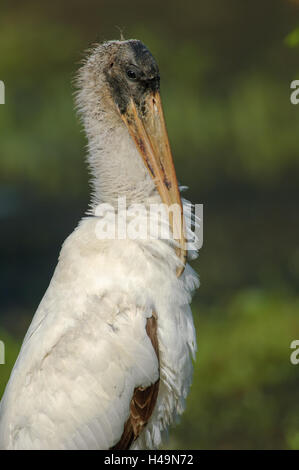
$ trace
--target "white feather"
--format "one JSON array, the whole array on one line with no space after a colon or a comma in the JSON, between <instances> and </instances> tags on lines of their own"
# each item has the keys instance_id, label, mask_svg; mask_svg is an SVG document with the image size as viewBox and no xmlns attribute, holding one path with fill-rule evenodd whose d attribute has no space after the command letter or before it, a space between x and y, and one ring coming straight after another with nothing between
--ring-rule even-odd
<instances>
[{"instance_id":1,"label":"white feather","mask_svg":"<svg viewBox=\"0 0 299 470\"><path fill-rule=\"evenodd\" d=\"M18 359L1 403L0 416L0 448L13 449L34 448L39 449L70 448L106 449L114 445L121 436L124 424L129 414L129 406L135 386L149 386L159 378L159 367L155 353L145 330L146 319L155 311L158 318L158 330L161 382L157 405L146 430L135 443L134 448L155 447L161 444L160 432L184 409L184 401L191 382L192 367L190 354L195 352L195 335L189 304L191 290L197 285L197 279L188 265L181 279L176 279L174 251L162 241L151 242L130 240L106 242L97 239L95 235L96 218L89 218L84 220L64 244L58 264L49 287L38 309L26 336ZM159 262L149 256L154 242L156 251L161 251Z\"/></svg>"}]
</instances>

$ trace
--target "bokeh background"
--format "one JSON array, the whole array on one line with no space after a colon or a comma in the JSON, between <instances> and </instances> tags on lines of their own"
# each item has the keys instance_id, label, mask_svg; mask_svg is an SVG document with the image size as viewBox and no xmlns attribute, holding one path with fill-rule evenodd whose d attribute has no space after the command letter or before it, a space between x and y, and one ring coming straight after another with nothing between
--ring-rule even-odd
<instances>
[{"instance_id":1,"label":"bokeh background","mask_svg":"<svg viewBox=\"0 0 299 470\"><path fill-rule=\"evenodd\" d=\"M24 2L2 2L0 22L0 79L6 83L6 104L0 107L0 167L1 273L0 339L6 343L6 365L0 365L0 397L3 391L27 328L51 278L62 242L73 229L87 208L89 195L88 176L85 164L85 139L74 111L72 80L86 48L96 41L119 38L121 29L126 38L140 38L150 49L160 64L164 107L179 180L190 187L185 197L204 205L204 245L194 266L200 275L201 285L193 304L199 347L193 384L184 416L172 432L168 447L182 449L299 449L299 367L290 363L290 342L299 338L299 237L298 204L299 162L298 155L299 107L290 103L290 82L299 78L299 2L283 0L225 0L153 0L149 1L55 0L48 2L28 0Z\"/></svg>"}]
</instances>

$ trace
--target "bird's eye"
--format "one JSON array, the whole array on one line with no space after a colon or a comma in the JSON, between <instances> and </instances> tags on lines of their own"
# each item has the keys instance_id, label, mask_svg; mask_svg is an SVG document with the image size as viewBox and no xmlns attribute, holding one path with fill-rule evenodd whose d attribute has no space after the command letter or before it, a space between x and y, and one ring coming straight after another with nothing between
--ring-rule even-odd
<instances>
[{"instance_id":1,"label":"bird's eye","mask_svg":"<svg viewBox=\"0 0 299 470\"><path fill-rule=\"evenodd\" d=\"M131 70L133 69L129 69L126 71L127 77L131 80L135 80L137 79L137 75L136 75L135 71Z\"/></svg>"}]
</instances>

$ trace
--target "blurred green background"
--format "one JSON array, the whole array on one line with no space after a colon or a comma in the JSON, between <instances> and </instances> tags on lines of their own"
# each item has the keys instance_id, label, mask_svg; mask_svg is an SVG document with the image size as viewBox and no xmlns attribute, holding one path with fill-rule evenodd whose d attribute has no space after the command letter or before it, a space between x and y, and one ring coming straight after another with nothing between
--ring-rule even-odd
<instances>
[{"instance_id":1,"label":"blurred green background","mask_svg":"<svg viewBox=\"0 0 299 470\"><path fill-rule=\"evenodd\" d=\"M84 160L86 142L73 108L73 88L71 83L85 49L95 41L119 38L119 27L126 38L140 38L149 48L160 64L164 107L178 175L181 182L190 187L185 197L204 205L204 245L194 266L200 275L201 287L194 299L193 306L199 345L193 386L187 402L187 410L180 423L171 433L169 448L236 449L299 449L299 367L290 363L290 342L299 338L299 237L298 204L299 162L298 155L299 107L290 103L290 82L299 78L299 2L283 0L251 0L150 1L53 0L49 2L28 1L24 2L2 2L0 22L0 79L6 83L6 104L0 107L0 185L1 253L0 289L1 293L0 338L6 345L6 365L0 365L0 397L4 389L24 335L51 278L62 242L74 228L88 206L88 176Z\"/></svg>"}]
</instances>

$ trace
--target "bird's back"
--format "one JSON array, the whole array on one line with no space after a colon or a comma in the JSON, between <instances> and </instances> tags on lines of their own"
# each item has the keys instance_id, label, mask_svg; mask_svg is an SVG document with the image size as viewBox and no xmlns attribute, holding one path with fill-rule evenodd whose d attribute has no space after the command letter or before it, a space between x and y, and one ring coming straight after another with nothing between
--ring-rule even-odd
<instances>
[{"instance_id":1,"label":"bird's back","mask_svg":"<svg viewBox=\"0 0 299 470\"><path fill-rule=\"evenodd\" d=\"M189 266L179 281L171 264L175 262L172 249L161 241L139 242L130 240L108 241L98 240L95 235L96 219L92 217L84 220L64 244L58 264L48 289L35 315L27 334L1 403L0 414L0 448L15 449L107 449L113 447L121 438L130 410L130 403L136 387L147 387L160 379L159 393L156 407L148 424L132 447L154 447L160 444L162 431L177 413L181 412L191 378L192 368L190 354L195 348L195 338L191 313L189 308L190 294L196 283L196 277ZM154 310L157 315L160 364L151 341L146 332L146 324ZM160 261L153 254L160 251Z\"/></svg>"}]
</instances>

